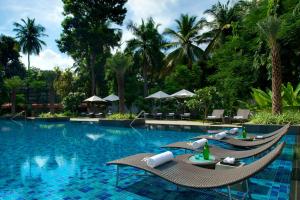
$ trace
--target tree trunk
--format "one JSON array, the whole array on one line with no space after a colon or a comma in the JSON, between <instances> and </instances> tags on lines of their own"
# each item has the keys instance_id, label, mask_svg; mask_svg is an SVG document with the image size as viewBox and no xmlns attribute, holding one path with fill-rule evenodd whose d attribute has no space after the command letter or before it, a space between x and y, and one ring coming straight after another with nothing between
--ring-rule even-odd
<instances>
[{"instance_id":1,"label":"tree trunk","mask_svg":"<svg viewBox=\"0 0 300 200\"><path fill-rule=\"evenodd\" d=\"M275 114L280 114L282 110L281 94L281 90L282 78L281 69L280 50L278 45L276 42L272 45L271 49L272 61L272 113Z\"/></svg>"},{"instance_id":2,"label":"tree trunk","mask_svg":"<svg viewBox=\"0 0 300 200\"><path fill-rule=\"evenodd\" d=\"M12 103L11 108L11 113L14 114L15 114L16 110L16 90L13 89L12 91L11 98L11 105Z\"/></svg>"},{"instance_id":3,"label":"tree trunk","mask_svg":"<svg viewBox=\"0 0 300 200\"><path fill-rule=\"evenodd\" d=\"M189 58L188 61L188 69L191 70L192 70L192 66L193 64L192 59Z\"/></svg>"},{"instance_id":4,"label":"tree trunk","mask_svg":"<svg viewBox=\"0 0 300 200\"><path fill-rule=\"evenodd\" d=\"M120 113L124 113L125 111L125 104L124 89L125 88L124 85L124 74L122 73L118 74L117 75L118 91L119 101L119 111Z\"/></svg>"},{"instance_id":5,"label":"tree trunk","mask_svg":"<svg viewBox=\"0 0 300 200\"><path fill-rule=\"evenodd\" d=\"M28 71L30 68L30 54L28 52Z\"/></svg>"},{"instance_id":6,"label":"tree trunk","mask_svg":"<svg viewBox=\"0 0 300 200\"><path fill-rule=\"evenodd\" d=\"M148 80L147 71L147 67L144 63L143 72L144 86L144 97L148 96Z\"/></svg>"},{"instance_id":7,"label":"tree trunk","mask_svg":"<svg viewBox=\"0 0 300 200\"><path fill-rule=\"evenodd\" d=\"M26 97L27 109L29 109L29 106L30 103L29 100L30 102L29 98L30 100L29 94L30 96L29 92L30 94L29 89L29 84L27 80L26 87ZM30 55L28 52L28 58L27 56L28 62L28 73L29 75L30 65Z\"/></svg>"},{"instance_id":8,"label":"tree trunk","mask_svg":"<svg viewBox=\"0 0 300 200\"><path fill-rule=\"evenodd\" d=\"M55 99L54 95L54 91L53 86L50 86L49 89L49 97L50 111L51 114L54 114L54 97Z\"/></svg>"},{"instance_id":9,"label":"tree trunk","mask_svg":"<svg viewBox=\"0 0 300 200\"><path fill-rule=\"evenodd\" d=\"M95 73L95 57L93 53L91 53L90 56L90 66L91 72L90 70L91 76L91 87L92 85L91 91L92 95L95 95L96 93L96 88Z\"/></svg>"}]
</instances>

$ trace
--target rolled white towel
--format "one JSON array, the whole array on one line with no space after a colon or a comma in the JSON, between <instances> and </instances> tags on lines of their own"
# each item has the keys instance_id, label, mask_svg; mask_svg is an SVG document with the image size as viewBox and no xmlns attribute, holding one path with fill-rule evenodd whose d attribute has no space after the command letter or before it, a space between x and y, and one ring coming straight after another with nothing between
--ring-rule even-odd
<instances>
[{"instance_id":1,"label":"rolled white towel","mask_svg":"<svg viewBox=\"0 0 300 200\"><path fill-rule=\"evenodd\" d=\"M147 165L152 168L156 167L172 160L174 157L173 153L170 151L166 151L166 152L158 154L148 158L147 161Z\"/></svg>"},{"instance_id":2,"label":"rolled white towel","mask_svg":"<svg viewBox=\"0 0 300 200\"><path fill-rule=\"evenodd\" d=\"M263 139L265 137L261 135L257 135L255 138L259 139Z\"/></svg>"},{"instance_id":3,"label":"rolled white towel","mask_svg":"<svg viewBox=\"0 0 300 200\"><path fill-rule=\"evenodd\" d=\"M191 144L193 148L194 149L198 149L204 146L207 141L208 143L208 140L204 138L201 139L196 141L195 141Z\"/></svg>"},{"instance_id":4,"label":"rolled white towel","mask_svg":"<svg viewBox=\"0 0 300 200\"><path fill-rule=\"evenodd\" d=\"M224 163L233 164L235 163L235 158L233 157L226 157L223 161Z\"/></svg>"},{"instance_id":5,"label":"rolled white towel","mask_svg":"<svg viewBox=\"0 0 300 200\"><path fill-rule=\"evenodd\" d=\"M215 134L215 138L219 140L224 139L222 138L226 137L227 133L227 131L222 131L222 132Z\"/></svg>"},{"instance_id":6,"label":"rolled white towel","mask_svg":"<svg viewBox=\"0 0 300 200\"><path fill-rule=\"evenodd\" d=\"M237 128L233 128L229 130L230 135L231 134L235 134L239 132L239 129Z\"/></svg>"}]
</instances>

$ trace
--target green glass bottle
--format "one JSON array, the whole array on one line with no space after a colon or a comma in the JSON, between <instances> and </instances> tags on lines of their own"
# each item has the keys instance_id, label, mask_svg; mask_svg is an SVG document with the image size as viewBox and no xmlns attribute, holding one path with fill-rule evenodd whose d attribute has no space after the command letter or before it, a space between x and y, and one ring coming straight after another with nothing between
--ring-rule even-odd
<instances>
[{"instance_id":1,"label":"green glass bottle","mask_svg":"<svg viewBox=\"0 0 300 200\"><path fill-rule=\"evenodd\" d=\"M209 150L209 146L207 142L206 142L203 149L203 157L205 160L209 160L210 151Z\"/></svg>"},{"instance_id":2,"label":"green glass bottle","mask_svg":"<svg viewBox=\"0 0 300 200\"><path fill-rule=\"evenodd\" d=\"M243 127L242 136L245 140L247 137L247 133L245 129L245 127Z\"/></svg>"}]
</instances>

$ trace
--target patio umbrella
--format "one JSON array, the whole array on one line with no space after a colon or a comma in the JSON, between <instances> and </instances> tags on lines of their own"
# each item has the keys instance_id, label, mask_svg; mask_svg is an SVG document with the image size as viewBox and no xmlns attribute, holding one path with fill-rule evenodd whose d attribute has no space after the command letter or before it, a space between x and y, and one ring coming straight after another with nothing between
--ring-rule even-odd
<instances>
[{"instance_id":1,"label":"patio umbrella","mask_svg":"<svg viewBox=\"0 0 300 200\"><path fill-rule=\"evenodd\" d=\"M195 94L187 90L183 89L171 95L171 97L179 98L181 99L193 97ZM183 103L183 109L185 113L185 106Z\"/></svg>"},{"instance_id":2,"label":"patio umbrella","mask_svg":"<svg viewBox=\"0 0 300 200\"><path fill-rule=\"evenodd\" d=\"M89 98L84 100L83 102L91 102L93 105L93 112L95 112L95 107L94 103L97 102L107 102L105 100L99 97L94 95L95 96L93 96Z\"/></svg>"},{"instance_id":3,"label":"patio umbrella","mask_svg":"<svg viewBox=\"0 0 300 200\"><path fill-rule=\"evenodd\" d=\"M183 89L171 95L171 97L182 98L186 98L193 97L195 94L187 90Z\"/></svg>"},{"instance_id":4,"label":"patio umbrella","mask_svg":"<svg viewBox=\"0 0 300 200\"><path fill-rule=\"evenodd\" d=\"M146 97L146 99L161 99L168 98L171 96L162 91L159 91Z\"/></svg>"},{"instance_id":5,"label":"patio umbrella","mask_svg":"<svg viewBox=\"0 0 300 200\"><path fill-rule=\"evenodd\" d=\"M160 103L160 106L159 106L161 109L161 99L165 99L170 97L171 96L166 93L162 91L159 91L146 97L146 99L157 99L155 100L159 99Z\"/></svg>"},{"instance_id":6,"label":"patio umbrella","mask_svg":"<svg viewBox=\"0 0 300 200\"><path fill-rule=\"evenodd\" d=\"M83 102L105 102L107 101L99 97L94 95L95 96L93 96L89 98L84 100Z\"/></svg>"},{"instance_id":7,"label":"patio umbrella","mask_svg":"<svg viewBox=\"0 0 300 200\"><path fill-rule=\"evenodd\" d=\"M113 94L110 95L104 98L103 99L112 103L111 106L111 108L109 108L108 113L110 113L116 111L117 105L113 102L119 101L119 97ZM112 111L113 109L114 111Z\"/></svg>"},{"instance_id":8,"label":"patio umbrella","mask_svg":"<svg viewBox=\"0 0 300 200\"><path fill-rule=\"evenodd\" d=\"M112 102L117 101L119 101L119 97L113 94L110 95L106 97L102 99L104 99L104 100Z\"/></svg>"}]
</instances>

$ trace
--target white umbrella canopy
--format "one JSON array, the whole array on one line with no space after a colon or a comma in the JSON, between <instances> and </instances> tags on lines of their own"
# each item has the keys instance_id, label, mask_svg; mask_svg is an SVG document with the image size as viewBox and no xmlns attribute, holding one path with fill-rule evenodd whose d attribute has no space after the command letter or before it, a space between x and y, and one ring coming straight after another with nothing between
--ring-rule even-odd
<instances>
[{"instance_id":1,"label":"white umbrella canopy","mask_svg":"<svg viewBox=\"0 0 300 200\"><path fill-rule=\"evenodd\" d=\"M187 90L183 89L171 95L171 97L182 98L184 98L193 97L195 94Z\"/></svg>"},{"instance_id":2,"label":"white umbrella canopy","mask_svg":"<svg viewBox=\"0 0 300 200\"><path fill-rule=\"evenodd\" d=\"M146 99L161 99L168 98L171 96L162 91L159 91L146 97Z\"/></svg>"},{"instance_id":3,"label":"white umbrella canopy","mask_svg":"<svg viewBox=\"0 0 300 200\"><path fill-rule=\"evenodd\" d=\"M113 94L110 95L106 97L102 99L104 99L104 100L112 102L115 101L119 101L119 97Z\"/></svg>"},{"instance_id":4,"label":"white umbrella canopy","mask_svg":"<svg viewBox=\"0 0 300 200\"><path fill-rule=\"evenodd\" d=\"M84 102L107 102L105 100L99 97L94 95L95 96L93 96L89 98L84 100Z\"/></svg>"}]
</instances>

